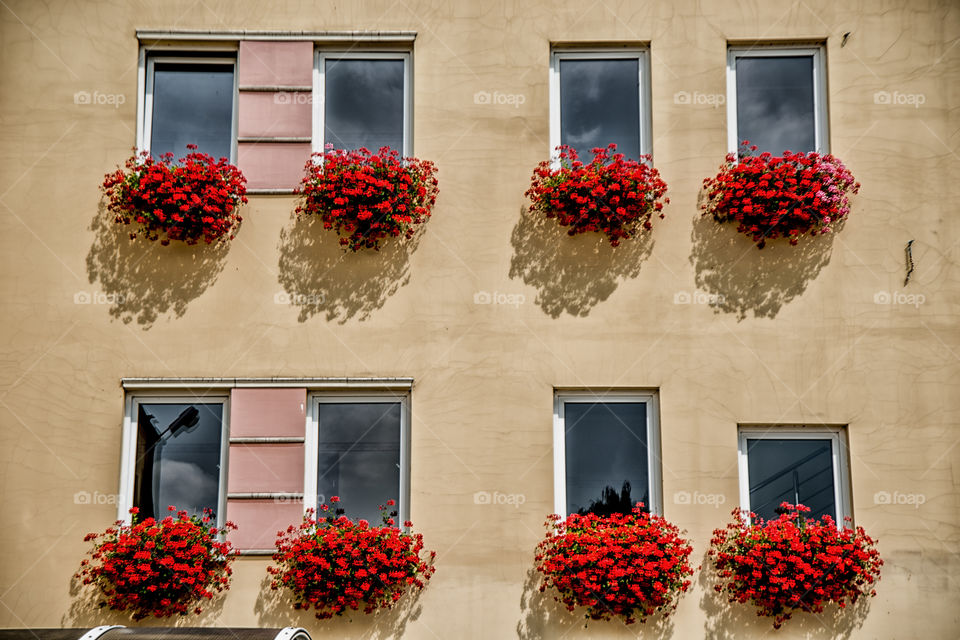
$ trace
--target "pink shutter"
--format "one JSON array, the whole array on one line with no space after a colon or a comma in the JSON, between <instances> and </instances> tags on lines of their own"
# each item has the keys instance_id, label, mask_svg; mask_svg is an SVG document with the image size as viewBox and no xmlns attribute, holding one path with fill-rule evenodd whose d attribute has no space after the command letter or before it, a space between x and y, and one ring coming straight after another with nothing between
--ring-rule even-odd
<instances>
[{"instance_id":1,"label":"pink shutter","mask_svg":"<svg viewBox=\"0 0 960 640\"><path fill-rule=\"evenodd\" d=\"M300 522L303 511L302 499L305 455L304 442L306 423L306 388L234 388L231 394L227 500L227 518L240 527L230 535L230 540L241 550L272 550L277 531Z\"/></svg>"},{"instance_id":2,"label":"pink shutter","mask_svg":"<svg viewBox=\"0 0 960 640\"><path fill-rule=\"evenodd\" d=\"M294 188L298 183L311 152L313 43L306 41L241 41L238 56L239 107L238 120L238 164L248 181L249 190L284 190Z\"/></svg>"}]
</instances>

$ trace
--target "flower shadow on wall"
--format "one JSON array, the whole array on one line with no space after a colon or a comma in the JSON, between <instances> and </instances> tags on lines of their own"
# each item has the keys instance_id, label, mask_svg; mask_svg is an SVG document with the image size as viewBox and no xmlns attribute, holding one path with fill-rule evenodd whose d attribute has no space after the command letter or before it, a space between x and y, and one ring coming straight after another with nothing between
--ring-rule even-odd
<instances>
[{"instance_id":1,"label":"flower shadow on wall","mask_svg":"<svg viewBox=\"0 0 960 640\"><path fill-rule=\"evenodd\" d=\"M389 238L378 251L347 252L340 246L338 235L323 227L323 222L316 216L298 216L294 214L292 224L281 231L278 280L286 295L286 302L299 308L299 321L304 322L316 314L324 314L328 321L335 320L342 324L355 317L362 321L367 319L378 309L401 287L410 281L410 256L418 246L420 234L414 235L411 239Z\"/></svg>"},{"instance_id":2,"label":"flower shadow on wall","mask_svg":"<svg viewBox=\"0 0 960 640\"><path fill-rule=\"evenodd\" d=\"M390 609L377 611L368 615L358 611L339 618L324 620L317 619L312 611L297 611L291 607L289 593L282 590L278 591L271 589L272 576L266 575L261 582L254 608L260 627L304 627L316 638L323 637L330 633L331 637L350 638L362 638L372 640L389 640L403 638L409 621L415 621L420 617L423 607L419 600L422 594L421 590L413 590L406 594Z\"/></svg>"},{"instance_id":3,"label":"flower shadow on wall","mask_svg":"<svg viewBox=\"0 0 960 640\"><path fill-rule=\"evenodd\" d=\"M726 595L716 592L715 588L719 583L712 559L705 551L697 580L701 590L700 608L705 613L704 640L733 640L745 637L772 637L781 633L771 631L771 618L757 615L756 608L748 604L730 603ZM870 606L870 598L860 597L855 604L848 604L844 610L835 605L827 606L821 614L807 613L794 613L792 619L784 626L790 626L790 637L800 637L812 640L842 640L852 637L863 625Z\"/></svg>"},{"instance_id":4,"label":"flower shadow on wall","mask_svg":"<svg viewBox=\"0 0 960 640\"><path fill-rule=\"evenodd\" d=\"M170 314L178 318L184 315L190 303L201 295L215 282L223 268L229 246L228 242L201 243L192 246L176 241L166 246L140 238L131 241L129 228L118 224L102 203L90 226L95 238L86 258L87 273L90 284L99 282L109 304L110 315L126 323L135 321L147 330L163 315Z\"/></svg>"},{"instance_id":5,"label":"flower shadow on wall","mask_svg":"<svg viewBox=\"0 0 960 640\"><path fill-rule=\"evenodd\" d=\"M693 222L691 238L693 246L689 260L694 267L697 288L713 296L712 305L717 313L722 312L734 314L738 321L743 320L751 313L758 318L775 318L785 305L804 293L808 285L830 261L835 233L801 238L797 246L791 246L786 238L767 242L764 249L758 250L755 242L749 237L736 231L733 225L719 224L708 216L698 216Z\"/></svg>"},{"instance_id":6,"label":"flower shadow on wall","mask_svg":"<svg viewBox=\"0 0 960 640\"><path fill-rule=\"evenodd\" d=\"M556 221L531 212L527 207L523 207L517 224L513 230L511 238L514 254L511 260L510 277L519 279L538 290L535 301L545 313L556 319L564 312L574 316L587 316L597 304L609 298L621 281L638 277L643 263L652 253L653 241L650 231L643 232L613 248L605 235L598 233L587 233L571 236Z\"/></svg>"},{"instance_id":7,"label":"flower shadow on wall","mask_svg":"<svg viewBox=\"0 0 960 640\"><path fill-rule=\"evenodd\" d=\"M576 637L575 628L586 629L586 638L590 633L589 629L602 630L603 637L646 638L667 639L673 637L674 624L672 616L666 618L659 614L649 617L645 623L628 626L618 621L587 621L583 615L584 609L569 611L563 604L556 602L550 592L542 592L538 589L543 577L532 567L527 571L520 600L521 616L517 624L517 635L520 640L547 640L569 636Z\"/></svg>"}]
</instances>

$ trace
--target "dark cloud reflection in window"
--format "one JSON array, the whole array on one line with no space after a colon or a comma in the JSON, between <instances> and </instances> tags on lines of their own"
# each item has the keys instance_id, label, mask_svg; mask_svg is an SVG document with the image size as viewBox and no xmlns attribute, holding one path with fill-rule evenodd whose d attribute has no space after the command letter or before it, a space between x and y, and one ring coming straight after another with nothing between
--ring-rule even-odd
<instances>
[{"instance_id":1,"label":"dark cloud reflection in window","mask_svg":"<svg viewBox=\"0 0 960 640\"><path fill-rule=\"evenodd\" d=\"M759 152L769 152L777 156L786 150L797 152L816 151L814 90L813 81L814 56L743 56L736 59L737 134L740 142L748 140L759 148Z\"/></svg>"},{"instance_id":2,"label":"dark cloud reflection in window","mask_svg":"<svg viewBox=\"0 0 960 640\"><path fill-rule=\"evenodd\" d=\"M231 157L232 143L234 91L233 65L218 64L157 63L154 67L153 101L150 149L155 156L171 151L179 159L188 153L186 146L195 143L200 151L216 158Z\"/></svg>"},{"instance_id":3,"label":"dark cloud reflection in window","mask_svg":"<svg viewBox=\"0 0 960 640\"><path fill-rule=\"evenodd\" d=\"M641 153L640 130L639 59L563 59L559 60L560 76L560 115L561 143L575 149L583 161L592 158L591 149L615 143L618 151L630 158L638 158Z\"/></svg>"},{"instance_id":4,"label":"dark cloud reflection in window","mask_svg":"<svg viewBox=\"0 0 960 640\"><path fill-rule=\"evenodd\" d=\"M365 147L374 152L385 145L403 154L404 74L404 61L396 59L325 59L325 83L324 144L333 144L334 148L351 150Z\"/></svg>"}]
</instances>

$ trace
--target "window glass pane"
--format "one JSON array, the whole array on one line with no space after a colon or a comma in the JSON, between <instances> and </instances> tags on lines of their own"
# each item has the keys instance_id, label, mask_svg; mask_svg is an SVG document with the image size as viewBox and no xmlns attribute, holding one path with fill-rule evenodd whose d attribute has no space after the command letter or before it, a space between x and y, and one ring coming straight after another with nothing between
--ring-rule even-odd
<instances>
[{"instance_id":1,"label":"window glass pane","mask_svg":"<svg viewBox=\"0 0 960 640\"><path fill-rule=\"evenodd\" d=\"M628 513L636 502L641 501L649 507L648 465L646 403L636 402L597 403L593 402L566 402L564 408L567 514L592 512L597 514Z\"/></svg>"},{"instance_id":2,"label":"window glass pane","mask_svg":"<svg viewBox=\"0 0 960 640\"><path fill-rule=\"evenodd\" d=\"M153 108L150 150L155 156L172 151L178 159L187 154L186 144L196 144L200 152L209 154L217 159L231 156L234 91L233 66L218 64L156 63L154 67Z\"/></svg>"},{"instance_id":3,"label":"window glass pane","mask_svg":"<svg viewBox=\"0 0 960 640\"><path fill-rule=\"evenodd\" d=\"M400 431L401 403L332 403L320 402L317 406L318 432L318 497L320 502L339 495L348 516L354 519L365 519L372 524L380 524L379 505L385 505L386 500L399 500L400 466Z\"/></svg>"},{"instance_id":4,"label":"window glass pane","mask_svg":"<svg viewBox=\"0 0 960 640\"><path fill-rule=\"evenodd\" d=\"M639 59L560 59L560 111L561 143L575 149L582 159L587 160L592 157L590 149L615 143L619 152L630 158L638 158L641 152L640 134Z\"/></svg>"},{"instance_id":5,"label":"window glass pane","mask_svg":"<svg viewBox=\"0 0 960 640\"><path fill-rule=\"evenodd\" d=\"M751 511L766 520L778 517L777 509L782 502L807 505L811 510L810 516L816 519L827 514L837 519L835 499L833 466L832 461L832 440L826 439L748 439L748 468Z\"/></svg>"},{"instance_id":6,"label":"window glass pane","mask_svg":"<svg viewBox=\"0 0 960 640\"><path fill-rule=\"evenodd\" d=\"M759 152L769 152L776 155L788 150L795 152L816 151L814 111L813 56L746 56L736 58L737 125L738 143L747 140L759 147Z\"/></svg>"},{"instance_id":7,"label":"window glass pane","mask_svg":"<svg viewBox=\"0 0 960 640\"><path fill-rule=\"evenodd\" d=\"M223 405L218 403L149 403L139 405L137 417L137 445L135 469L134 505L139 508L142 516L164 517L168 514L167 507L171 505L195 514L201 514L204 509L218 510Z\"/></svg>"},{"instance_id":8,"label":"window glass pane","mask_svg":"<svg viewBox=\"0 0 960 640\"><path fill-rule=\"evenodd\" d=\"M325 126L324 141L338 149L356 149L363 147L375 152L382 146L388 146L403 154L404 60L325 59Z\"/></svg>"}]
</instances>

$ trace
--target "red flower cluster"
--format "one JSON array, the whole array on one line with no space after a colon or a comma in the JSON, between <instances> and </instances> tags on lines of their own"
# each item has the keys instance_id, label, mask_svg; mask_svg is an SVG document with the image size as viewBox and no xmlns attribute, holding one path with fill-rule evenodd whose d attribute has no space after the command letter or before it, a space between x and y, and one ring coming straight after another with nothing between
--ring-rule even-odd
<instances>
[{"instance_id":1,"label":"red flower cluster","mask_svg":"<svg viewBox=\"0 0 960 640\"><path fill-rule=\"evenodd\" d=\"M537 569L545 576L540 591L552 586L560 593L554 598L572 611L578 606L586 607L586 618L604 621L619 616L627 625L661 611L665 616L675 609L678 597L689 588L693 570L688 561L692 548L688 540L681 537L679 529L661 517L644 512L642 503L638 503L630 514L615 514L603 517L595 515L571 515L564 521L554 514L546 522L548 532L545 539L537 546Z\"/></svg>"},{"instance_id":2,"label":"red flower cluster","mask_svg":"<svg viewBox=\"0 0 960 640\"><path fill-rule=\"evenodd\" d=\"M857 193L860 186L841 161L833 156L814 153L794 153L787 151L780 158L764 152L760 156L728 154L717 176L703 180L708 200L701 208L719 222L736 221L740 232L751 236L761 250L768 239L784 237L794 246L805 233L812 235L828 233L850 210L847 192ZM756 151L757 147L744 140L742 146L745 150Z\"/></svg>"},{"instance_id":3,"label":"red flower cluster","mask_svg":"<svg viewBox=\"0 0 960 640\"><path fill-rule=\"evenodd\" d=\"M95 541L90 560L83 560L76 576L85 585L93 584L100 589L102 600L100 605L119 611L130 611L136 621L151 616L158 618L202 612L199 602L229 588L230 564L237 553L228 542L221 542L221 535L228 529L237 529L228 521L222 531L211 525L210 512L202 516L188 516L186 510L158 521L151 517L137 522L137 509L132 507L133 523L126 525L121 520L101 534L86 534L85 541Z\"/></svg>"},{"instance_id":4,"label":"red flower cluster","mask_svg":"<svg viewBox=\"0 0 960 640\"><path fill-rule=\"evenodd\" d=\"M302 201L295 211L320 216L325 228L336 230L340 236L340 243L354 251L364 247L378 249L382 238L402 236L412 237L416 229L429 218L438 193L438 182L435 176L436 167L432 162L411 158L402 158L388 147L382 147L376 155L364 148L352 151L328 149L324 154L314 154L305 166L306 174L296 192L302 195Z\"/></svg>"},{"instance_id":5,"label":"red flower cluster","mask_svg":"<svg viewBox=\"0 0 960 640\"><path fill-rule=\"evenodd\" d=\"M268 567L268 572L275 577L271 585L274 590L289 589L294 595L294 608L308 610L315 607L317 618L324 619L342 615L347 609L358 610L363 606L364 613L393 606L411 587L422 590L435 570L432 564L436 553L430 551L428 561L421 558L423 547L422 535L407 533L396 528L394 518L384 513L382 526L372 526L363 520L355 522L344 516L341 508L330 509L325 503L320 510L326 514L314 520L312 511L305 516L302 525L279 532L273 559L279 567ZM339 499L334 495L330 503L338 503ZM404 522L405 529L413 525L409 522ZM394 506L392 499L387 505Z\"/></svg>"},{"instance_id":6,"label":"red flower cluster","mask_svg":"<svg viewBox=\"0 0 960 640\"><path fill-rule=\"evenodd\" d=\"M803 515L811 510L804 506L781 503L783 513L775 520L763 521L751 513L746 514L734 509L734 522L714 531L709 554L713 559L722 583L714 587L718 593L726 590L731 602L751 602L758 607L758 616L773 616L775 628L779 628L795 611L822 612L825 604L835 603L842 608L849 602L854 604L861 595L876 595L873 585L878 580L883 563L872 539L860 527L839 529L832 518L825 516L819 521L806 520ZM746 516L755 521L751 525Z\"/></svg>"},{"instance_id":7,"label":"red flower cluster","mask_svg":"<svg viewBox=\"0 0 960 640\"><path fill-rule=\"evenodd\" d=\"M196 244L201 238L209 243L228 235L231 239L242 218L237 212L239 205L246 202L246 180L239 169L223 158L218 161L206 154L196 152L196 145L187 145L190 153L175 164L172 153L163 154L158 162L147 152L132 156L125 163L126 171L119 169L106 175L102 187L108 199L108 210L115 214L115 222L125 224L138 223L144 236L151 240L161 239L161 244L169 244L170 240L181 240L189 244ZM135 238L138 233L131 233L131 238Z\"/></svg>"},{"instance_id":8,"label":"red flower cluster","mask_svg":"<svg viewBox=\"0 0 960 640\"><path fill-rule=\"evenodd\" d=\"M665 197L667 186L656 169L649 165L650 157L646 155L638 161L626 159L621 153L616 153L616 145L612 144L605 148L593 148L594 159L587 165L580 161L576 150L564 145L558 148L559 160L541 162L534 171L530 187L525 193L531 200L531 211L538 212L549 218L556 218L561 226L570 227L568 235L590 232L601 232L607 235L612 246L617 247L621 241L651 227L652 214L656 212L663 218L662 208L670 199Z\"/></svg>"}]
</instances>

